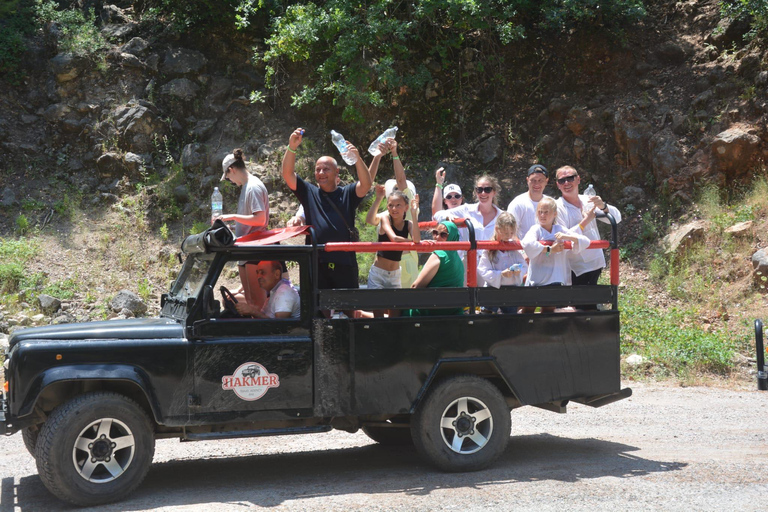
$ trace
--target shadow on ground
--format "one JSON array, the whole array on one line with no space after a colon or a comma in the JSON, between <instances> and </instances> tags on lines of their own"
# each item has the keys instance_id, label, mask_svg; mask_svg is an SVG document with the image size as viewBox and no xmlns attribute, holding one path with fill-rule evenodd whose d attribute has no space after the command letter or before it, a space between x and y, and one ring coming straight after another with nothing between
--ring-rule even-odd
<instances>
[{"instance_id":1,"label":"shadow on ground","mask_svg":"<svg viewBox=\"0 0 768 512\"><path fill-rule=\"evenodd\" d=\"M454 474L439 472L420 459L411 447L390 448L377 445L331 450L321 450L282 454L256 455L251 454L229 458L174 461L153 464L145 481L130 498L117 504L98 507L100 511L136 511L159 507L204 506L208 503L236 503L244 506L275 507L287 501L351 494L392 493L417 496L428 495L437 489L479 489L496 485L548 481L568 483L603 477L630 478L661 472L681 470L686 463L649 460L631 455L638 447L594 439L572 439L543 434L513 437L507 450L491 468L473 473ZM41 510L65 510L70 509L48 493L37 476L24 477L15 488L13 478L3 479L0 512Z\"/></svg>"}]
</instances>

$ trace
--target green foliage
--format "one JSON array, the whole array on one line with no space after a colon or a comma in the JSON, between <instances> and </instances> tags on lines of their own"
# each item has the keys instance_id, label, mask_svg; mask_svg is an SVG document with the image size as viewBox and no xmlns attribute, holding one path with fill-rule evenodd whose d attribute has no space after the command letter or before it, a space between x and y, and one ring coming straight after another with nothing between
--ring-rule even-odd
<instances>
[{"instance_id":1,"label":"green foliage","mask_svg":"<svg viewBox=\"0 0 768 512\"><path fill-rule=\"evenodd\" d=\"M16 240L0 238L0 293L15 293L24 279L26 274L26 263L37 253L37 245L27 240Z\"/></svg>"},{"instance_id":2,"label":"green foliage","mask_svg":"<svg viewBox=\"0 0 768 512\"><path fill-rule=\"evenodd\" d=\"M234 25L235 19L235 8L238 4L238 0L148 0L143 3L146 14L157 19L178 33L193 32L198 32L215 27L229 27Z\"/></svg>"},{"instance_id":3,"label":"green foliage","mask_svg":"<svg viewBox=\"0 0 768 512\"><path fill-rule=\"evenodd\" d=\"M752 28L748 35L751 39L755 37L764 38L768 35L768 3L764 0L721 0L720 5L720 9L723 16L735 19L752 16Z\"/></svg>"},{"instance_id":4,"label":"green foliage","mask_svg":"<svg viewBox=\"0 0 768 512\"><path fill-rule=\"evenodd\" d=\"M48 284L43 288L42 293L61 299L67 300L72 299L79 290L79 279L73 278L69 278L62 281Z\"/></svg>"},{"instance_id":5,"label":"green foliage","mask_svg":"<svg viewBox=\"0 0 768 512\"><path fill-rule=\"evenodd\" d=\"M645 293L639 290L624 289L620 295L619 304L623 319L621 337L622 353L627 354L636 353L648 359L654 367L655 372L665 376L686 376L692 372L709 372L719 374L726 374L731 370L733 353L740 349L745 351L749 344L748 336L743 333L736 335L728 331L705 332L693 324L697 316L694 311L674 308L660 310L650 306Z\"/></svg>"},{"instance_id":6,"label":"green foliage","mask_svg":"<svg viewBox=\"0 0 768 512\"><path fill-rule=\"evenodd\" d=\"M26 234L29 230L30 224L28 218L24 214L20 214L16 219L16 230L18 234L22 235Z\"/></svg>"},{"instance_id":7,"label":"green foliage","mask_svg":"<svg viewBox=\"0 0 768 512\"><path fill-rule=\"evenodd\" d=\"M25 35L29 34L35 27L29 23L30 8L27 2L23 0L11 0L0 3L0 77L12 85L20 85L25 75L23 61L23 55L26 50Z\"/></svg>"},{"instance_id":8,"label":"green foliage","mask_svg":"<svg viewBox=\"0 0 768 512\"><path fill-rule=\"evenodd\" d=\"M198 234L203 232L207 229L211 227L210 222L195 221L190 229L189 234L191 235Z\"/></svg>"},{"instance_id":9,"label":"green foliage","mask_svg":"<svg viewBox=\"0 0 768 512\"><path fill-rule=\"evenodd\" d=\"M153 292L153 288L149 280L145 278L138 283L138 295L145 301L149 301L152 296Z\"/></svg>"},{"instance_id":10,"label":"green foliage","mask_svg":"<svg viewBox=\"0 0 768 512\"><path fill-rule=\"evenodd\" d=\"M358 229L361 242L375 242L378 238L377 227L368 225L365 221L368 212L373 200L373 196L363 201L357 211L355 225ZM356 257L359 271L358 275L361 283L367 282L368 273L373 263L375 257L375 253L371 253L357 252Z\"/></svg>"},{"instance_id":11,"label":"green foliage","mask_svg":"<svg viewBox=\"0 0 768 512\"><path fill-rule=\"evenodd\" d=\"M292 95L292 105L299 108L327 101L342 109L342 119L348 122L363 123L367 110L398 104L398 97L412 90L420 91L434 79L435 67L426 65L431 60L443 72L460 81L460 51L468 48L480 50L475 65L478 70L488 70L490 80L493 70L503 64L497 60L498 48L525 37L532 28L564 32L576 27L612 30L642 17L645 13L642 0L615 0L611 2L592 0L546 0L540 3L529 0L419 0L409 3L382 0L362 3L345 0L331 0L317 3L299 1L288 5L282 14L273 18L266 51L255 57L265 63L268 85L278 87L288 66L298 64L314 69L306 85ZM261 0L242 0L238 9L239 24L247 24L247 17L264 8Z\"/></svg>"},{"instance_id":12,"label":"green foliage","mask_svg":"<svg viewBox=\"0 0 768 512\"><path fill-rule=\"evenodd\" d=\"M169 236L169 230L167 226L167 223L164 223L160 228L160 234L161 238L163 241L167 241Z\"/></svg>"},{"instance_id":13,"label":"green foliage","mask_svg":"<svg viewBox=\"0 0 768 512\"><path fill-rule=\"evenodd\" d=\"M58 42L59 50L81 56L94 57L100 50L105 49L108 45L95 23L95 14L93 8L85 12L76 8L59 10L57 2L50 0L35 0L35 12L38 22L42 24L49 23L55 23L60 26L61 36Z\"/></svg>"}]
</instances>

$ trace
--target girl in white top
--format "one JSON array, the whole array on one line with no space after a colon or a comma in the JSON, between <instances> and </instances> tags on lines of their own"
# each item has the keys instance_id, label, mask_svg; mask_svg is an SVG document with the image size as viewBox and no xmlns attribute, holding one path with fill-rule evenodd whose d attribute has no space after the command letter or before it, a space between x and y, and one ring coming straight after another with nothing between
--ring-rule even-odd
<instances>
[{"instance_id":1,"label":"girl in white top","mask_svg":"<svg viewBox=\"0 0 768 512\"><path fill-rule=\"evenodd\" d=\"M485 286L499 288L503 286L521 286L528 267L524 252L520 250L482 250L478 266L478 275L482 277L485 282ZM492 241L507 241L518 242L516 221L513 215L507 212L503 212L497 217L494 234L490 237ZM516 314L518 307L499 307L500 312L507 314Z\"/></svg>"},{"instance_id":2,"label":"girl in white top","mask_svg":"<svg viewBox=\"0 0 768 512\"><path fill-rule=\"evenodd\" d=\"M463 218L471 222L475 232L475 240L490 240L495 230L496 219L503 212L497 205L497 196L500 186L496 178L488 175L483 175L475 181L474 197L478 202L469 204L465 204L446 210L435 212L433 218L438 221L451 220ZM477 286L483 286L483 279L479 274ZM478 250L478 261L480 255Z\"/></svg>"},{"instance_id":3,"label":"girl in white top","mask_svg":"<svg viewBox=\"0 0 768 512\"><path fill-rule=\"evenodd\" d=\"M528 266L526 262L524 252L520 250L483 250L481 254L478 266L478 274L482 276L486 286L498 288L502 286L522 286L524 277L527 272ZM491 238L492 241L519 241L516 235L517 226L514 216L507 212L502 212L497 219L494 234Z\"/></svg>"},{"instance_id":4,"label":"girl in white top","mask_svg":"<svg viewBox=\"0 0 768 512\"><path fill-rule=\"evenodd\" d=\"M579 253L589 246L590 240L582 235L566 229L562 226L554 224L557 213L557 208L555 200L549 197L545 197L540 200L537 209L537 220L538 224L530 228L522 241L523 248L530 261L526 286L567 285L571 284L570 271L564 245L565 241L572 241L572 251ZM542 312L555 310L554 306L550 308L542 308ZM552 241L553 245L544 245L540 241ZM523 308L525 312L533 312L531 308ZM593 208L590 215L594 215Z\"/></svg>"}]
</instances>

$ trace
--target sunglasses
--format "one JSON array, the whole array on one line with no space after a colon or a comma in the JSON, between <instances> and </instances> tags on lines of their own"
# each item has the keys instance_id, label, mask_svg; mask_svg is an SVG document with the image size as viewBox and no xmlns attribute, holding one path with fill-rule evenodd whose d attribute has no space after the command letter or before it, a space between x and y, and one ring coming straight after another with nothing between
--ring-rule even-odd
<instances>
[{"instance_id":1,"label":"sunglasses","mask_svg":"<svg viewBox=\"0 0 768 512\"><path fill-rule=\"evenodd\" d=\"M478 194L482 193L489 194L495 190L492 186L487 186L485 187L476 187L476 191Z\"/></svg>"},{"instance_id":2,"label":"sunglasses","mask_svg":"<svg viewBox=\"0 0 768 512\"><path fill-rule=\"evenodd\" d=\"M456 199L461 199L462 195L460 194L450 194L445 196L445 199L451 200Z\"/></svg>"},{"instance_id":3,"label":"sunglasses","mask_svg":"<svg viewBox=\"0 0 768 512\"><path fill-rule=\"evenodd\" d=\"M439 231L435 229L431 231L432 237L435 238L448 238L448 233L445 231Z\"/></svg>"},{"instance_id":4,"label":"sunglasses","mask_svg":"<svg viewBox=\"0 0 768 512\"><path fill-rule=\"evenodd\" d=\"M575 175L564 176L566 177L559 178L556 180L558 184L564 184L569 182L573 182L578 175L573 174Z\"/></svg>"}]
</instances>

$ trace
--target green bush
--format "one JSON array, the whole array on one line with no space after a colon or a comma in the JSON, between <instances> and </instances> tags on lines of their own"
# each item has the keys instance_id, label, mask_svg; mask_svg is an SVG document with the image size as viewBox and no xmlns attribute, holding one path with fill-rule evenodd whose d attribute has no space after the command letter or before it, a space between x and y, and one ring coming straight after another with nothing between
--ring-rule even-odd
<instances>
[{"instance_id":1,"label":"green bush","mask_svg":"<svg viewBox=\"0 0 768 512\"><path fill-rule=\"evenodd\" d=\"M697 327L694 320L697 316L694 311L672 308L661 310L651 307L644 292L627 288L621 291L619 304L623 319L621 336L622 350L623 354L636 353L642 355L654 365L656 372L670 376L685 376L691 372L708 372L718 374L728 374L732 367L732 359L735 351L749 346L749 341L744 333L739 337L728 331L706 332Z\"/></svg>"},{"instance_id":2,"label":"green bush","mask_svg":"<svg viewBox=\"0 0 768 512\"><path fill-rule=\"evenodd\" d=\"M722 0L720 3L721 14L726 17L736 19L746 17L752 17L752 28L749 36L764 38L768 36L768 3L764 0Z\"/></svg>"},{"instance_id":3,"label":"green bush","mask_svg":"<svg viewBox=\"0 0 768 512\"><path fill-rule=\"evenodd\" d=\"M493 71L504 64L499 59L499 48L525 37L533 29L565 32L578 27L614 30L643 16L645 12L642 0L616 0L609 2L586 0L423 0L406 3L382 0L359 3L346 0L331 0L324 2L296 2L287 6L282 14L273 17L265 52L256 55L256 59L265 63L268 84L275 87L284 80L283 75L291 64L308 65L313 70L305 86L292 95L292 105L298 108L323 102L342 108L342 118L349 122L363 122L367 110L397 104L399 96L414 90L421 91L434 77L435 67L427 62L436 63L442 71L458 80L460 53L466 48L479 50L475 65L491 82L504 80ZM259 12L260 0L242 0L240 5L241 21L245 14Z\"/></svg>"},{"instance_id":4,"label":"green bush","mask_svg":"<svg viewBox=\"0 0 768 512\"><path fill-rule=\"evenodd\" d=\"M15 293L26 276L26 262L36 254L37 250L36 244L25 240L13 240L0 238L0 293Z\"/></svg>"},{"instance_id":5,"label":"green bush","mask_svg":"<svg viewBox=\"0 0 768 512\"><path fill-rule=\"evenodd\" d=\"M23 55L26 50L25 35L30 34L35 27L29 23L30 11L27 1L19 0L6 0L0 4L0 77L12 85L20 85L25 75L23 61Z\"/></svg>"},{"instance_id":6,"label":"green bush","mask_svg":"<svg viewBox=\"0 0 768 512\"><path fill-rule=\"evenodd\" d=\"M95 23L95 14L93 8L84 13L78 9L59 9L58 3L51 0L35 0L35 12L38 22L42 24L49 23L57 23L61 28L61 37L59 41L59 50L81 56L93 57L98 51L108 47L107 43Z\"/></svg>"}]
</instances>

